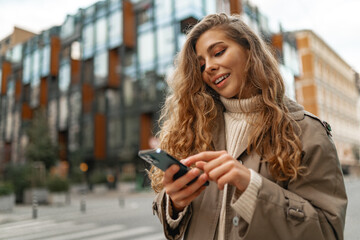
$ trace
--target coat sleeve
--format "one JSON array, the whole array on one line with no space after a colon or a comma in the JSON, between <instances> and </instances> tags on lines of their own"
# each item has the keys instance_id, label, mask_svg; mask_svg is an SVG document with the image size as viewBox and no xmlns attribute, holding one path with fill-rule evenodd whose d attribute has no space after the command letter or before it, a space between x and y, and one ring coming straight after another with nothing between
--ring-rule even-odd
<instances>
[{"instance_id":1,"label":"coat sleeve","mask_svg":"<svg viewBox=\"0 0 360 240\"><path fill-rule=\"evenodd\" d=\"M162 190L161 192L157 194L153 202L153 213L157 215L159 219L163 226L164 233L167 239L176 240L181 239L184 235L187 226L191 217L192 213L192 207L190 204L176 229L172 229L166 219L166 195L165 190Z\"/></svg>"},{"instance_id":2,"label":"coat sleeve","mask_svg":"<svg viewBox=\"0 0 360 240\"><path fill-rule=\"evenodd\" d=\"M307 118L311 123L309 127L305 128L301 136L303 144L303 163L307 168L307 174L290 183L286 189L271 181L263 177L262 185L259 191L254 214L251 223L248 225L244 239L264 239L269 236L274 236L274 239L307 239L328 240L337 239L342 240L344 228L347 203L347 198L342 173L334 144L321 124L321 123L313 119Z\"/></svg>"}]
</instances>

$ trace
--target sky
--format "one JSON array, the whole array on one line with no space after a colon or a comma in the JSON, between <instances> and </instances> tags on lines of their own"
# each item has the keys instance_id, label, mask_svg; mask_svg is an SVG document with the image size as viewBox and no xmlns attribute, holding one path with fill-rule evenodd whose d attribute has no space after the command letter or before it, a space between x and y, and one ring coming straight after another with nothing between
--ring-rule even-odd
<instances>
[{"instance_id":1,"label":"sky","mask_svg":"<svg viewBox=\"0 0 360 240\"><path fill-rule=\"evenodd\" d=\"M250 0L250 2L257 6L262 13L268 17L272 30L277 31L280 22L285 31L308 29L312 30L317 34L341 57L353 68L360 73L360 21L358 17L360 9L360 0ZM34 32L38 33L55 25L61 25L64 21L67 14L75 14L79 8L86 8L99 0L0 0L0 40L12 33L14 25Z\"/></svg>"}]
</instances>

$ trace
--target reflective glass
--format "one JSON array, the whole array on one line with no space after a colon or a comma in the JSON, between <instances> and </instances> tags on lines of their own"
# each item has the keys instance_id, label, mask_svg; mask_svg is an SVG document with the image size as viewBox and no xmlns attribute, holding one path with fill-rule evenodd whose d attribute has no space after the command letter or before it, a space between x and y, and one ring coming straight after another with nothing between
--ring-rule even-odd
<instances>
[{"instance_id":1,"label":"reflective glass","mask_svg":"<svg viewBox=\"0 0 360 240\"><path fill-rule=\"evenodd\" d=\"M103 17L97 20L95 25L96 27L96 34L95 38L96 42L96 49L102 49L106 46L107 36L107 21L105 17Z\"/></svg>"},{"instance_id":2,"label":"reflective glass","mask_svg":"<svg viewBox=\"0 0 360 240\"><path fill-rule=\"evenodd\" d=\"M207 0L205 1L206 7L206 15L209 14L216 13L216 0Z\"/></svg>"},{"instance_id":3,"label":"reflective glass","mask_svg":"<svg viewBox=\"0 0 360 240\"><path fill-rule=\"evenodd\" d=\"M96 112L99 113L105 113L106 111L106 100L104 91L101 91L96 93L96 102L95 100L96 106Z\"/></svg>"},{"instance_id":4,"label":"reflective glass","mask_svg":"<svg viewBox=\"0 0 360 240\"><path fill-rule=\"evenodd\" d=\"M120 102L120 95L118 90L108 89L106 92L106 97L108 104L108 111L111 113L119 112L121 107Z\"/></svg>"},{"instance_id":5,"label":"reflective glass","mask_svg":"<svg viewBox=\"0 0 360 240\"><path fill-rule=\"evenodd\" d=\"M41 54L41 59L42 64L41 69L41 77L49 75L50 69L50 45L47 45L42 49Z\"/></svg>"},{"instance_id":6,"label":"reflective glass","mask_svg":"<svg viewBox=\"0 0 360 240\"><path fill-rule=\"evenodd\" d=\"M129 115L125 117L125 136L126 146L135 146L139 144L139 132L140 124L139 117L135 116L129 116Z\"/></svg>"},{"instance_id":7,"label":"reflective glass","mask_svg":"<svg viewBox=\"0 0 360 240\"><path fill-rule=\"evenodd\" d=\"M70 63L67 61L60 66L59 75L59 89L61 93L67 92L69 88L71 79L70 67Z\"/></svg>"},{"instance_id":8,"label":"reflective glass","mask_svg":"<svg viewBox=\"0 0 360 240\"><path fill-rule=\"evenodd\" d=\"M94 49L94 28L92 24L87 24L83 29L83 36L82 34L83 40L83 56L84 58L88 58L92 56Z\"/></svg>"},{"instance_id":9,"label":"reflective glass","mask_svg":"<svg viewBox=\"0 0 360 240\"><path fill-rule=\"evenodd\" d=\"M32 59L33 63L32 68L33 66L32 72L32 76L31 85L32 87L37 86L40 84L40 50L36 50L33 52L33 56Z\"/></svg>"},{"instance_id":10,"label":"reflective glass","mask_svg":"<svg viewBox=\"0 0 360 240\"><path fill-rule=\"evenodd\" d=\"M83 125L83 129L82 133L83 139L82 138L83 147L87 150L91 150L93 147L93 122L90 120L86 120Z\"/></svg>"},{"instance_id":11,"label":"reflective glass","mask_svg":"<svg viewBox=\"0 0 360 240\"><path fill-rule=\"evenodd\" d=\"M81 58L81 46L80 42L76 41L74 41L71 45L71 59L76 60L80 60Z\"/></svg>"},{"instance_id":12,"label":"reflective glass","mask_svg":"<svg viewBox=\"0 0 360 240\"><path fill-rule=\"evenodd\" d=\"M149 31L139 35L138 40L138 53L140 66L140 68L142 64L145 64L150 63L154 61L155 54L154 49L154 32L150 31Z\"/></svg>"},{"instance_id":13,"label":"reflective glass","mask_svg":"<svg viewBox=\"0 0 360 240\"><path fill-rule=\"evenodd\" d=\"M65 21L61 27L61 31L60 34L61 38L66 38L70 36L74 33L75 28L74 27L74 17L69 15L68 15Z\"/></svg>"},{"instance_id":14,"label":"reflective glass","mask_svg":"<svg viewBox=\"0 0 360 240\"><path fill-rule=\"evenodd\" d=\"M48 104L48 119L50 135L51 138L53 143L55 144L57 141L57 113L58 115L57 106L57 101L55 98L54 100L50 100Z\"/></svg>"},{"instance_id":15,"label":"reflective glass","mask_svg":"<svg viewBox=\"0 0 360 240\"><path fill-rule=\"evenodd\" d=\"M16 63L20 63L22 59L22 53L23 45L19 45L21 44L17 45L12 49L12 51L11 62Z\"/></svg>"},{"instance_id":16,"label":"reflective glass","mask_svg":"<svg viewBox=\"0 0 360 240\"><path fill-rule=\"evenodd\" d=\"M71 94L70 99L70 103L69 108L70 106L69 126L69 149L70 151L74 151L78 149L79 145L79 136L80 126L79 122L81 113L81 93L79 92L75 92Z\"/></svg>"},{"instance_id":17,"label":"reflective glass","mask_svg":"<svg viewBox=\"0 0 360 240\"><path fill-rule=\"evenodd\" d=\"M175 43L174 40L174 31L173 26L169 25L171 26L160 27L158 28L157 33L157 46L158 58L160 61L163 60L168 57L168 58L172 58L174 54Z\"/></svg>"},{"instance_id":18,"label":"reflective glass","mask_svg":"<svg viewBox=\"0 0 360 240\"><path fill-rule=\"evenodd\" d=\"M108 122L108 132L107 136L109 137L108 140L108 145L110 149L114 149L119 148L122 142L122 122L120 118L110 118Z\"/></svg>"},{"instance_id":19,"label":"reflective glass","mask_svg":"<svg viewBox=\"0 0 360 240\"><path fill-rule=\"evenodd\" d=\"M172 1L168 0L155 0L155 8L156 20L157 24L160 24L164 22L168 22L171 18L172 14Z\"/></svg>"},{"instance_id":20,"label":"reflective glass","mask_svg":"<svg viewBox=\"0 0 360 240\"><path fill-rule=\"evenodd\" d=\"M68 124L68 113L69 115L68 106L68 101L67 96L64 95L59 98L59 130L64 130L67 128Z\"/></svg>"},{"instance_id":21,"label":"reflective glass","mask_svg":"<svg viewBox=\"0 0 360 240\"><path fill-rule=\"evenodd\" d=\"M131 76L126 76L123 85L123 90L124 96L125 106L132 106L134 102L135 94L135 82L134 84L135 78L129 77Z\"/></svg>"},{"instance_id":22,"label":"reflective glass","mask_svg":"<svg viewBox=\"0 0 360 240\"><path fill-rule=\"evenodd\" d=\"M94 82L95 86L103 86L106 82L108 74L108 51L104 51L95 55L94 60Z\"/></svg>"},{"instance_id":23,"label":"reflective glass","mask_svg":"<svg viewBox=\"0 0 360 240\"><path fill-rule=\"evenodd\" d=\"M111 13L109 17L108 25L109 39L109 44L111 48L115 47L121 44L122 40L122 23L123 25L122 18L122 12L120 11L116 11L112 13Z\"/></svg>"}]
</instances>

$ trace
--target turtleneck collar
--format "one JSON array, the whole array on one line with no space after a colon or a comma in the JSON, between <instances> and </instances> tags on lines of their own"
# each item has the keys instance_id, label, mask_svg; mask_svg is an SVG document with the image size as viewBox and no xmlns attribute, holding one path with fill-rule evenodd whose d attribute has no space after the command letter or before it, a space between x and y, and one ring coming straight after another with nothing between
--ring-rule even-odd
<instances>
[{"instance_id":1,"label":"turtleneck collar","mask_svg":"<svg viewBox=\"0 0 360 240\"><path fill-rule=\"evenodd\" d=\"M261 95L257 95L250 98L244 99L234 99L232 98L230 99L220 96L220 99L225 108L227 112L236 113L253 113L258 112L261 107L262 97Z\"/></svg>"}]
</instances>

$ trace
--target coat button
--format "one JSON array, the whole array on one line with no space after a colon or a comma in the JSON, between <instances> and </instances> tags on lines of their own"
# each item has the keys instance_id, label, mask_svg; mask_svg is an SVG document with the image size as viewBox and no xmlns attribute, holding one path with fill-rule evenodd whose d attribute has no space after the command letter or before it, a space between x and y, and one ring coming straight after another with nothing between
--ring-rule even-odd
<instances>
[{"instance_id":1,"label":"coat button","mask_svg":"<svg viewBox=\"0 0 360 240\"><path fill-rule=\"evenodd\" d=\"M235 216L233 219L233 224L234 226L238 226L239 224L239 217Z\"/></svg>"}]
</instances>

